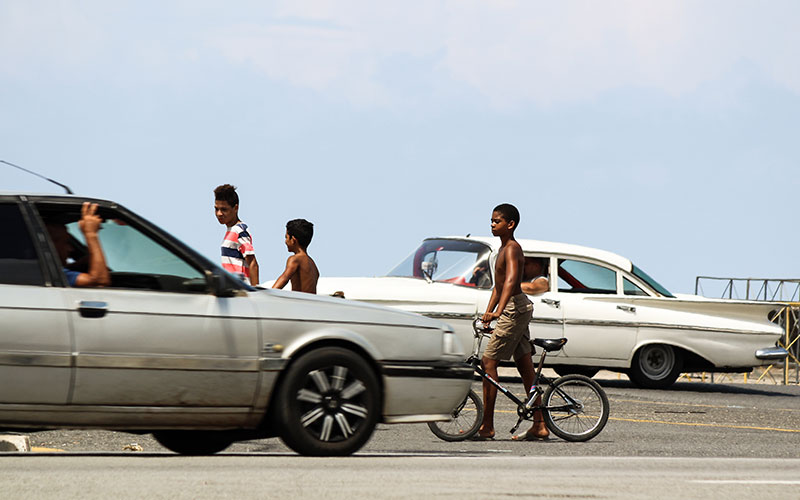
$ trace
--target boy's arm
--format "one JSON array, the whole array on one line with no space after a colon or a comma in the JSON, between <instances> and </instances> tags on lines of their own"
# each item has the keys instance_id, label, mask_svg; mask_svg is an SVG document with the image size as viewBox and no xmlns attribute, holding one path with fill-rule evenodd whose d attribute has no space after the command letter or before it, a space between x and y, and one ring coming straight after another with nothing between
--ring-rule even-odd
<instances>
[{"instance_id":1,"label":"boy's arm","mask_svg":"<svg viewBox=\"0 0 800 500\"><path fill-rule=\"evenodd\" d=\"M272 288L277 288L282 289L291 279L297 270L299 265L294 255L288 258L285 270L284 271L273 284Z\"/></svg>"},{"instance_id":2,"label":"boy's arm","mask_svg":"<svg viewBox=\"0 0 800 500\"><path fill-rule=\"evenodd\" d=\"M514 290L520 283L520 279L518 261L514 253L521 253L521 249L509 246L506 250L506 274L502 292L497 305L497 309L491 312L487 312L484 316L484 323L488 317L489 321L499 318L509 301Z\"/></svg>"},{"instance_id":3,"label":"boy's arm","mask_svg":"<svg viewBox=\"0 0 800 500\"><path fill-rule=\"evenodd\" d=\"M238 236L238 248L245 260L245 264L248 268L250 285L256 286L259 282L259 270L252 241L252 237L246 229L242 229Z\"/></svg>"},{"instance_id":4,"label":"boy's arm","mask_svg":"<svg viewBox=\"0 0 800 500\"><path fill-rule=\"evenodd\" d=\"M255 255L249 255L244 258L249 269L249 276L251 285L256 286L259 282L259 268L257 260Z\"/></svg>"},{"instance_id":5,"label":"boy's arm","mask_svg":"<svg viewBox=\"0 0 800 500\"><path fill-rule=\"evenodd\" d=\"M497 289L497 285L492 289L492 293L486 310L482 318L482 323L486 324L490 323L492 319L491 314L494 310L496 306L499 299L499 295Z\"/></svg>"}]
</instances>

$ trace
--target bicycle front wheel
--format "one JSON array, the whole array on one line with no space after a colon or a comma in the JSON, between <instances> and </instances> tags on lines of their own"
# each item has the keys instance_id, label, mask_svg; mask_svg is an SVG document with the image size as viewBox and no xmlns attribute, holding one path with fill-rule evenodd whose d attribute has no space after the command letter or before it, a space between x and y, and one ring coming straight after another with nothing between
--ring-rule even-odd
<instances>
[{"instance_id":1,"label":"bicycle front wheel","mask_svg":"<svg viewBox=\"0 0 800 500\"><path fill-rule=\"evenodd\" d=\"M608 399L604 391L597 382L585 376L573 374L558 378L546 391L543 398L544 407L542 411L545 423L549 430L561 438L568 441L588 441L600 433L606 424L609 416L610 407Z\"/></svg>"},{"instance_id":2,"label":"bicycle front wheel","mask_svg":"<svg viewBox=\"0 0 800 500\"><path fill-rule=\"evenodd\" d=\"M438 437L443 440L451 442L465 440L470 438L476 434L479 429L483 415L483 405L481 399L474 391L470 390L465 398L453 411L451 415L453 419L443 422L428 422L429 429Z\"/></svg>"}]
</instances>

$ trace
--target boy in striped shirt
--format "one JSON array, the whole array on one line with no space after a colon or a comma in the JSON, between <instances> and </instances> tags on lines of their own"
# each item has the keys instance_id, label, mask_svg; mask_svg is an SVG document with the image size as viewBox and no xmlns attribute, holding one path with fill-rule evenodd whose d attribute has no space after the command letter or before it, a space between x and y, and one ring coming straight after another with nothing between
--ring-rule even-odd
<instances>
[{"instance_id":1,"label":"boy in striped shirt","mask_svg":"<svg viewBox=\"0 0 800 500\"><path fill-rule=\"evenodd\" d=\"M219 223L225 225L227 230L221 246L221 253L222 267L227 271L235 275L244 281L254 286L259 283L258 265L252 243L252 239L247 227L238 217L239 199L235 187L229 184L219 185L214 191L215 197L215 214Z\"/></svg>"}]
</instances>

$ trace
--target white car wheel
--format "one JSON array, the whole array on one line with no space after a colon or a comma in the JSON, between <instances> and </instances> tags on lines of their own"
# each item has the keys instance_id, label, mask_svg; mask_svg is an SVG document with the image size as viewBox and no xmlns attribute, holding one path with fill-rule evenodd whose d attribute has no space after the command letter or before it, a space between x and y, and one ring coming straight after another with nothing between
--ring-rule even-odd
<instances>
[{"instance_id":1,"label":"white car wheel","mask_svg":"<svg viewBox=\"0 0 800 500\"><path fill-rule=\"evenodd\" d=\"M671 346L663 344L653 344L642 347L635 355L629 374L632 381L638 386L648 388L664 388L673 384L681 372L682 366L682 360L679 353Z\"/></svg>"}]
</instances>

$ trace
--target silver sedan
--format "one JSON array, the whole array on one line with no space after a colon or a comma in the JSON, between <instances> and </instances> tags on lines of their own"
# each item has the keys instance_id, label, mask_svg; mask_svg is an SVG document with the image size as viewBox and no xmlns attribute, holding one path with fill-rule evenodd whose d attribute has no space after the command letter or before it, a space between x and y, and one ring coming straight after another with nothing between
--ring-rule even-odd
<instances>
[{"instance_id":1,"label":"silver sedan","mask_svg":"<svg viewBox=\"0 0 800 500\"><path fill-rule=\"evenodd\" d=\"M297 453L312 455L342 455L356 452L369 438L376 424L445 420L470 387L471 370L462 363L465 351L447 324L415 314L336 298L254 288L242 283L164 231L113 202L75 197L0 194L0 217L7 237L0 245L0 380L0 430L34 430L49 428L100 428L152 434L166 447L187 455L219 452L236 440L278 436ZM86 265L88 245L78 225L84 201L96 202L103 225L98 233L110 277L108 287L70 287L68 275ZM56 225L66 227L71 251L65 263L46 228Z\"/></svg>"}]
</instances>

